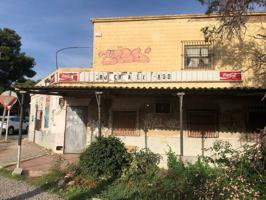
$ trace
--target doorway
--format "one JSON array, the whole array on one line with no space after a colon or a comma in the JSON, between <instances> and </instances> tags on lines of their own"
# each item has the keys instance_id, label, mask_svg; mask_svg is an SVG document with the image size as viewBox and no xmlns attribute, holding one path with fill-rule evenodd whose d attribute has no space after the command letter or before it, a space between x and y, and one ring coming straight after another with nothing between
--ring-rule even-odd
<instances>
[{"instance_id":1,"label":"doorway","mask_svg":"<svg viewBox=\"0 0 266 200\"><path fill-rule=\"evenodd\" d=\"M87 113L88 109L87 107L77 106L69 106L71 107L67 107L66 118L65 138L64 153L82 153L86 147L86 134L87 130L86 126L87 122Z\"/></svg>"}]
</instances>

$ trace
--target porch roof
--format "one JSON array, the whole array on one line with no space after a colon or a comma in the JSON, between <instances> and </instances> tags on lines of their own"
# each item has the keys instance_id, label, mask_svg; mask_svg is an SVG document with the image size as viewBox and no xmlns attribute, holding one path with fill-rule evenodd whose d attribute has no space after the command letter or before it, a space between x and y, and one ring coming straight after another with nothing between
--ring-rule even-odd
<instances>
[{"instance_id":1,"label":"porch roof","mask_svg":"<svg viewBox=\"0 0 266 200\"><path fill-rule=\"evenodd\" d=\"M88 93L101 90L102 91L128 92L132 92L139 93L137 92L154 93L167 93L184 92L188 94L201 93L210 93L233 94L247 94L262 95L266 93L266 88L262 87L144 87L137 86L133 87L128 87L127 85L123 86L107 85L103 86L103 85L52 85L48 86L39 86L27 87L23 86L17 87L18 90L33 94L57 95L65 95L83 93Z\"/></svg>"}]
</instances>

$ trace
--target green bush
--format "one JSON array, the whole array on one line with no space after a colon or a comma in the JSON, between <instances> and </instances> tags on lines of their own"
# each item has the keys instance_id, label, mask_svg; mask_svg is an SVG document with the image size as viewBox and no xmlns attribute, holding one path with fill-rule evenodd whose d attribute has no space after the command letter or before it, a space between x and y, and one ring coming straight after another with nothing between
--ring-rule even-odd
<instances>
[{"instance_id":1,"label":"green bush","mask_svg":"<svg viewBox=\"0 0 266 200\"><path fill-rule=\"evenodd\" d=\"M251 146L247 144L240 149L233 149L229 142L225 142L219 141L215 143L211 149L212 155L206 158L213 165L222 170L222 174L218 177L216 183L218 184L210 187L214 188L219 187L221 191L220 194L226 199L266 199L266 170L265 153L263 148L266 143L266 138L263 138L261 141Z\"/></svg>"},{"instance_id":2,"label":"green bush","mask_svg":"<svg viewBox=\"0 0 266 200\"><path fill-rule=\"evenodd\" d=\"M120 176L123 169L129 165L130 159L130 154L126 150L123 143L117 138L113 137L99 137L96 141L91 144L80 157L80 165L82 173L96 177L112 178Z\"/></svg>"},{"instance_id":3,"label":"green bush","mask_svg":"<svg viewBox=\"0 0 266 200\"><path fill-rule=\"evenodd\" d=\"M211 188L209 183L215 183L217 177L222 173L219 169L211 167L206 161L199 159L194 163L184 163L171 149L167 152L168 160L167 158L168 171L167 175L162 183L162 188L169 188L172 194L186 199L213 199L215 194L217 194L217 188Z\"/></svg>"},{"instance_id":4,"label":"green bush","mask_svg":"<svg viewBox=\"0 0 266 200\"><path fill-rule=\"evenodd\" d=\"M137 178L137 177L142 175L151 176L159 169L158 167L159 161L160 163L161 156L158 154L153 153L153 152L148 149L143 149L133 154L132 155L132 160L130 164L130 167L125 170L124 175L127 179Z\"/></svg>"},{"instance_id":5,"label":"green bush","mask_svg":"<svg viewBox=\"0 0 266 200\"><path fill-rule=\"evenodd\" d=\"M132 155L132 160L129 168L125 169L122 177L109 186L107 190L102 193L101 198L106 199L118 200L119 199L154 199L155 185L154 185L160 177L155 175L160 171L158 165L160 161L161 157L160 155L152 152L148 149L143 149L133 154Z\"/></svg>"}]
</instances>

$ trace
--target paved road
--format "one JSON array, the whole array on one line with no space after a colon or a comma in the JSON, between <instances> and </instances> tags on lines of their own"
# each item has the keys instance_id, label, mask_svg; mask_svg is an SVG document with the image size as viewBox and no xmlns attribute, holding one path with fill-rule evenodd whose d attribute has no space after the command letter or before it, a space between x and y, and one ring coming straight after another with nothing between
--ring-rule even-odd
<instances>
[{"instance_id":1,"label":"paved road","mask_svg":"<svg viewBox=\"0 0 266 200\"><path fill-rule=\"evenodd\" d=\"M22 200L26 199L35 200L59 200L63 199L54 194L52 194L45 192L39 188L36 188L28 185L24 182L18 181L0 176L0 199L3 200Z\"/></svg>"}]
</instances>

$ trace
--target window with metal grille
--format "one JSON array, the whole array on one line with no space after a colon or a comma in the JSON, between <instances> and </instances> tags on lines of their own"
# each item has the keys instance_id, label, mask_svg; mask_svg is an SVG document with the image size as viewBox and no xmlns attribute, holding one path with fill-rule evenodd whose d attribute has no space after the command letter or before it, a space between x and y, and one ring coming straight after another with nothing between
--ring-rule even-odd
<instances>
[{"instance_id":1,"label":"window with metal grille","mask_svg":"<svg viewBox=\"0 0 266 200\"><path fill-rule=\"evenodd\" d=\"M182 42L183 46L184 64L184 69L213 69L213 62L212 64L213 58L213 51L212 44L207 42L201 41L184 41Z\"/></svg>"},{"instance_id":2,"label":"window with metal grille","mask_svg":"<svg viewBox=\"0 0 266 200\"><path fill-rule=\"evenodd\" d=\"M115 135L122 135L135 136L139 135L138 132L139 131L136 131L137 116L137 112L135 111L114 111L113 113L113 117L112 134Z\"/></svg>"},{"instance_id":3,"label":"window with metal grille","mask_svg":"<svg viewBox=\"0 0 266 200\"><path fill-rule=\"evenodd\" d=\"M202 137L207 138L215 138L219 137L219 132L217 131L218 123L217 111L213 110L189 110L187 114L188 129L189 129L188 135L189 137L200 138Z\"/></svg>"}]
</instances>

